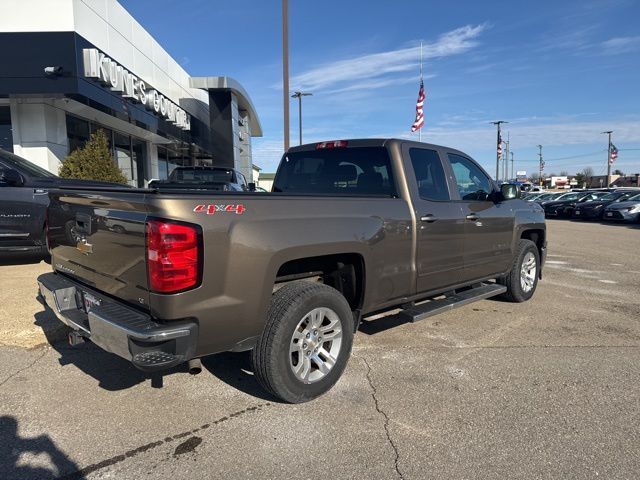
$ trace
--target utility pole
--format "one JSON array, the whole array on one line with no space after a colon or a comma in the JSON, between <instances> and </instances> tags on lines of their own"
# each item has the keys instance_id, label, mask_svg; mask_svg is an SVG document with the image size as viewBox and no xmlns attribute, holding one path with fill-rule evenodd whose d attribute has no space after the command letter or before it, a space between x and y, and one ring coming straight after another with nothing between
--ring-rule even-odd
<instances>
[{"instance_id":1,"label":"utility pole","mask_svg":"<svg viewBox=\"0 0 640 480\"><path fill-rule=\"evenodd\" d=\"M607 134L608 136L607 163L607 188L610 186L611 182L611 148L612 144L611 139L611 135L614 131L607 131L603 132L600 133L604 134Z\"/></svg>"},{"instance_id":2,"label":"utility pole","mask_svg":"<svg viewBox=\"0 0 640 480\"><path fill-rule=\"evenodd\" d=\"M302 97L305 96L310 96L314 94L307 92L295 91L291 96L292 98L296 98L298 99L299 107L299 144L302 145Z\"/></svg>"},{"instance_id":3,"label":"utility pole","mask_svg":"<svg viewBox=\"0 0 640 480\"><path fill-rule=\"evenodd\" d=\"M501 135L501 124L509 123L505 121L496 121L491 123L497 126L497 134L496 157L496 173L495 177L496 183L499 179L500 171L500 166L501 150L501 142L502 144Z\"/></svg>"},{"instance_id":4,"label":"utility pole","mask_svg":"<svg viewBox=\"0 0 640 480\"><path fill-rule=\"evenodd\" d=\"M542 155L542 145L538 145L539 151L539 186L543 186L543 179L542 174L543 176L544 163Z\"/></svg>"},{"instance_id":5,"label":"utility pole","mask_svg":"<svg viewBox=\"0 0 640 480\"><path fill-rule=\"evenodd\" d=\"M511 177L514 181L516 180L515 176L514 165L514 154L511 150L510 154L511 156Z\"/></svg>"},{"instance_id":6,"label":"utility pole","mask_svg":"<svg viewBox=\"0 0 640 480\"><path fill-rule=\"evenodd\" d=\"M284 123L283 127L284 131L284 149L285 153L289 149L290 143L289 98L289 57L288 34L288 0L282 0L282 24L283 62L283 101Z\"/></svg>"},{"instance_id":7,"label":"utility pole","mask_svg":"<svg viewBox=\"0 0 640 480\"><path fill-rule=\"evenodd\" d=\"M508 175L509 151L510 153L510 132L507 132L507 138L506 145L505 154L503 162L503 171L504 173L503 178L504 182L509 180Z\"/></svg>"}]
</instances>

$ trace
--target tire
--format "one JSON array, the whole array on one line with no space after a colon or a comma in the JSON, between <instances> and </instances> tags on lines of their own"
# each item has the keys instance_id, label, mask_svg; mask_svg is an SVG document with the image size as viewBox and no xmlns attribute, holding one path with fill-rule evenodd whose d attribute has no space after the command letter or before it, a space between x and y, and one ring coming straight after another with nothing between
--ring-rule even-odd
<instances>
[{"instance_id":1,"label":"tire","mask_svg":"<svg viewBox=\"0 0 640 480\"><path fill-rule=\"evenodd\" d=\"M505 299L511 302L519 303L529 300L535 292L538 282L540 267L540 258L538 249L535 243L530 240L524 239L519 240L517 251L510 271L506 276L498 279L497 282L507 287L507 291L501 296ZM534 266L535 270L528 269L528 274L523 273L523 263ZM526 280L523 280L523 276L526 276ZM531 264L532 259L534 263Z\"/></svg>"},{"instance_id":2,"label":"tire","mask_svg":"<svg viewBox=\"0 0 640 480\"><path fill-rule=\"evenodd\" d=\"M252 353L252 362L255 376L262 387L276 397L288 403L302 403L313 399L329 391L338 380L346 367L353 341L353 315L349 305L343 295L335 289L323 284L298 281L286 285L274 293L268 313L266 325ZM330 335L333 340L326 340Z\"/></svg>"}]
</instances>

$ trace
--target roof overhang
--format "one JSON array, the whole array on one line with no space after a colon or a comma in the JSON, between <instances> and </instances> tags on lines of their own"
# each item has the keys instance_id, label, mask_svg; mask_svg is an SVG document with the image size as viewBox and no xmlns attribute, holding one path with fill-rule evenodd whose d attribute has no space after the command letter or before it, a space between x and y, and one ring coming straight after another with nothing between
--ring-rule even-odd
<instances>
[{"instance_id":1,"label":"roof overhang","mask_svg":"<svg viewBox=\"0 0 640 480\"><path fill-rule=\"evenodd\" d=\"M236 95L239 109L244 110L248 112L249 121L251 132L251 136L256 137L263 137L262 128L255 108L248 94L238 81L230 77L220 76L214 76L210 77L190 77L190 87L210 91L230 91Z\"/></svg>"}]
</instances>

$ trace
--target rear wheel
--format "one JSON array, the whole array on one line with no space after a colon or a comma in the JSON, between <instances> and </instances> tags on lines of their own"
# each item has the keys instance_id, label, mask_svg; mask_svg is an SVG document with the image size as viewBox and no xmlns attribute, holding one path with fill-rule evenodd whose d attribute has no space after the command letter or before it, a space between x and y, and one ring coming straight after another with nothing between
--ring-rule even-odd
<instances>
[{"instance_id":1,"label":"rear wheel","mask_svg":"<svg viewBox=\"0 0 640 480\"><path fill-rule=\"evenodd\" d=\"M330 390L340 377L346 366L351 350L353 339L353 315L345 298L335 289L325 285L302 281L289 284L278 290L273 296L265 327L252 354L255 375L260 384L273 395L287 402L300 403L314 399Z\"/></svg>"},{"instance_id":2,"label":"rear wheel","mask_svg":"<svg viewBox=\"0 0 640 480\"><path fill-rule=\"evenodd\" d=\"M523 302L530 299L533 295L536 289L538 281L540 268L540 260L538 248L535 243L530 240L525 239L521 239L518 244L518 248L510 272L504 277L498 279L498 283L505 285L508 289L502 297L512 302Z\"/></svg>"}]
</instances>

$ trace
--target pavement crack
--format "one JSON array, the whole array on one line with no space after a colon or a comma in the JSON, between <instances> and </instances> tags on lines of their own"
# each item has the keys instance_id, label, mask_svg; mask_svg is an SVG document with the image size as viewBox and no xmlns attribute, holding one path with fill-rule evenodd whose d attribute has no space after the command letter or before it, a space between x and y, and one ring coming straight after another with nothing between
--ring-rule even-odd
<instances>
[{"instance_id":1,"label":"pavement crack","mask_svg":"<svg viewBox=\"0 0 640 480\"><path fill-rule=\"evenodd\" d=\"M363 357L358 357L353 354L351 355L357 358L361 358L367 369L366 378L371 389L371 395L373 399L376 411L384 418L383 426L387 440L394 452L395 457L394 460L394 467L399 479L404 480L404 476L399 467L399 450L390 433L389 427L390 419L388 415L380 406L377 389L371 377L372 369L368 361Z\"/></svg>"},{"instance_id":2,"label":"pavement crack","mask_svg":"<svg viewBox=\"0 0 640 480\"><path fill-rule=\"evenodd\" d=\"M143 445L94 464L85 467L79 470L65 474L59 477L58 480L77 480L84 479L86 475L93 473L116 464L145 452L205 430L222 423L249 413L262 410L262 408L271 405L270 403L265 403L259 405L248 407L242 410L237 411L222 417L210 423L204 424L199 427ZM191 436L190 439L180 443L174 452L175 456L194 450L202 441L202 437Z\"/></svg>"},{"instance_id":3,"label":"pavement crack","mask_svg":"<svg viewBox=\"0 0 640 480\"><path fill-rule=\"evenodd\" d=\"M46 347L41 354L34 360L28 365L18 370L6 378L1 382L0 383L0 388L12 379L21 373L31 368L43 358L46 354L48 349Z\"/></svg>"}]
</instances>

